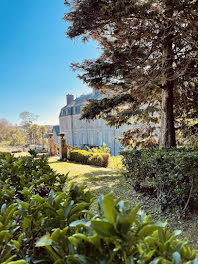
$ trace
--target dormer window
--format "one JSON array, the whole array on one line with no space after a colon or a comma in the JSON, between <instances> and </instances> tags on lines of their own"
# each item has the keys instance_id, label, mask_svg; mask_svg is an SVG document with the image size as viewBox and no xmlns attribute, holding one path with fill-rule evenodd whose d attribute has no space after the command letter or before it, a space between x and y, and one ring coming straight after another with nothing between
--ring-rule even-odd
<instances>
[{"instance_id":1,"label":"dormer window","mask_svg":"<svg viewBox=\"0 0 198 264\"><path fill-rule=\"evenodd\" d=\"M80 114L80 106L76 106L78 107L75 107L75 114Z\"/></svg>"},{"instance_id":2,"label":"dormer window","mask_svg":"<svg viewBox=\"0 0 198 264\"><path fill-rule=\"evenodd\" d=\"M68 108L67 111L67 115L71 115L71 108Z\"/></svg>"}]
</instances>

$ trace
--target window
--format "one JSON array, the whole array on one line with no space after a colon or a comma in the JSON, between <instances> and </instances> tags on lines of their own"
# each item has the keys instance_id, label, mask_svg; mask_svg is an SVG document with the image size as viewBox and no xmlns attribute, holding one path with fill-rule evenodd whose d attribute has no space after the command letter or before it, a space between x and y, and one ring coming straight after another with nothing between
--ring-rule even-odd
<instances>
[{"instance_id":1,"label":"window","mask_svg":"<svg viewBox=\"0 0 198 264\"><path fill-rule=\"evenodd\" d=\"M62 116L65 116L66 114L65 110L62 110Z\"/></svg>"},{"instance_id":2,"label":"window","mask_svg":"<svg viewBox=\"0 0 198 264\"><path fill-rule=\"evenodd\" d=\"M66 144L71 144L70 139L70 135L66 134Z\"/></svg>"},{"instance_id":3,"label":"window","mask_svg":"<svg viewBox=\"0 0 198 264\"><path fill-rule=\"evenodd\" d=\"M75 107L75 114L80 114L80 106L76 106L78 107Z\"/></svg>"},{"instance_id":4,"label":"window","mask_svg":"<svg viewBox=\"0 0 198 264\"><path fill-rule=\"evenodd\" d=\"M94 143L94 136L92 131L90 134L90 145L92 145L93 147Z\"/></svg>"},{"instance_id":5,"label":"window","mask_svg":"<svg viewBox=\"0 0 198 264\"><path fill-rule=\"evenodd\" d=\"M93 120L90 120L89 123L89 127L93 128L93 122L94 124Z\"/></svg>"},{"instance_id":6,"label":"window","mask_svg":"<svg viewBox=\"0 0 198 264\"><path fill-rule=\"evenodd\" d=\"M65 125L67 130L68 128L69 130L69 119L67 117Z\"/></svg>"},{"instance_id":7,"label":"window","mask_svg":"<svg viewBox=\"0 0 198 264\"><path fill-rule=\"evenodd\" d=\"M83 140L82 141L83 144L87 144L87 140L86 133L83 133L82 136Z\"/></svg>"},{"instance_id":8,"label":"window","mask_svg":"<svg viewBox=\"0 0 198 264\"><path fill-rule=\"evenodd\" d=\"M101 121L103 120L99 119L98 120L98 126L100 127L102 123Z\"/></svg>"},{"instance_id":9,"label":"window","mask_svg":"<svg viewBox=\"0 0 198 264\"><path fill-rule=\"evenodd\" d=\"M108 139L110 139L108 130L105 134L105 142L108 146L110 140Z\"/></svg>"},{"instance_id":10,"label":"window","mask_svg":"<svg viewBox=\"0 0 198 264\"><path fill-rule=\"evenodd\" d=\"M67 114L70 115L72 114L72 108L68 108L67 110Z\"/></svg>"},{"instance_id":11,"label":"window","mask_svg":"<svg viewBox=\"0 0 198 264\"><path fill-rule=\"evenodd\" d=\"M78 134L76 133L75 132L73 136L74 146L78 146Z\"/></svg>"},{"instance_id":12,"label":"window","mask_svg":"<svg viewBox=\"0 0 198 264\"><path fill-rule=\"evenodd\" d=\"M99 132L98 135L98 146L102 146L102 132Z\"/></svg>"},{"instance_id":13,"label":"window","mask_svg":"<svg viewBox=\"0 0 198 264\"><path fill-rule=\"evenodd\" d=\"M73 119L73 127L76 128L77 128L77 120L75 119Z\"/></svg>"}]
</instances>

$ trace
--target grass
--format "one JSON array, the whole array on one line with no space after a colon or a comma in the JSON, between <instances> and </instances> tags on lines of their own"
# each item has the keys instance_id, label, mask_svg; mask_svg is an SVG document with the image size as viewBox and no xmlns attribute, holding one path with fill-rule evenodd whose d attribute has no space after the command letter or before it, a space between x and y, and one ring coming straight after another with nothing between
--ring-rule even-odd
<instances>
[{"instance_id":1,"label":"grass","mask_svg":"<svg viewBox=\"0 0 198 264\"><path fill-rule=\"evenodd\" d=\"M0 146L0 152L11 152L11 148L7 146Z\"/></svg>"},{"instance_id":2,"label":"grass","mask_svg":"<svg viewBox=\"0 0 198 264\"><path fill-rule=\"evenodd\" d=\"M0 152L5 152L3 153L7 152L5 153L11 153L13 148L8 146L0 146ZM28 152L21 152L17 153L14 153L15 158L16 157L23 156L27 156L28 154Z\"/></svg>"},{"instance_id":3,"label":"grass","mask_svg":"<svg viewBox=\"0 0 198 264\"><path fill-rule=\"evenodd\" d=\"M120 197L124 199L130 198L131 194L131 187L126 181L124 177L120 171L109 168L103 168L94 166L84 165L78 163L68 162L59 162L54 158L50 158L49 160L51 167L59 173L64 174L69 172L68 179L68 183L82 184L86 185L89 190L93 192L96 197L100 196L102 194L106 194L113 190L116 197ZM127 194L128 191L128 196Z\"/></svg>"},{"instance_id":4,"label":"grass","mask_svg":"<svg viewBox=\"0 0 198 264\"><path fill-rule=\"evenodd\" d=\"M109 193L110 191L114 191L114 196L125 200L129 200L129 205L133 206L140 202L142 207L147 213L151 214L153 218L158 219L164 220L169 219L168 223L171 229L178 229L182 230L184 236L188 238L194 248L198 248L197 227L198 229L198 215L196 214L190 216L189 219L179 219L176 211L171 214L162 214L160 210L159 204L157 204L156 200L148 198L148 197L136 192L132 187L131 183L127 182L123 175L121 171L110 168L102 168L94 166L84 165L78 163L68 162L63 162L57 161L57 158L50 158L49 160L51 167L59 173L64 174L69 173L68 177L67 184L73 183L86 185L89 190L98 198L100 195ZM121 169L118 160L114 159L110 162L110 166ZM95 210L97 206L97 198L93 204L92 209Z\"/></svg>"},{"instance_id":5,"label":"grass","mask_svg":"<svg viewBox=\"0 0 198 264\"><path fill-rule=\"evenodd\" d=\"M17 153L14 153L14 154L15 157L26 156L30 154L27 152L21 152Z\"/></svg>"}]
</instances>

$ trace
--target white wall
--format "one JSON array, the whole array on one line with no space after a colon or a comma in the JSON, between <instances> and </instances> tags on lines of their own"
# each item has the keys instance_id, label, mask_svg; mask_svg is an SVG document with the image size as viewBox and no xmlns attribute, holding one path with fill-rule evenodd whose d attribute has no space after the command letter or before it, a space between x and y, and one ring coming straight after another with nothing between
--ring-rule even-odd
<instances>
[{"instance_id":1,"label":"white wall","mask_svg":"<svg viewBox=\"0 0 198 264\"><path fill-rule=\"evenodd\" d=\"M114 127L110 127L106 126L105 121L100 119L88 121L84 120L80 120L80 115L61 116L59 119L60 125L60 132L65 133L66 143L73 146L80 148L84 145L87 144L91 145L98 146L104 143L111 148L111 155L118 155L122 148L122 147L118 140L115 139L115 136L122 136L122 132L130 128L128 126L124 126L118 129Z\"/></svg>"}]
</instances>

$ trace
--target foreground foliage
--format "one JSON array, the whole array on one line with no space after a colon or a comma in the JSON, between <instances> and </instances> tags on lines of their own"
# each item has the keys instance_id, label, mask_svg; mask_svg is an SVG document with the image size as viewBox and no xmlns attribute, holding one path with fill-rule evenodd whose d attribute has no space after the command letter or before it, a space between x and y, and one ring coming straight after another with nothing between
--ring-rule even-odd
<instances>
[{"instance_id":1,"label":"foreground foliage","mask_svg":"<svg viewBox=\"0 0 198 264\"><path fill-rule=\"evenodd\" d=\"M182 263L197 263L198 260L196 256L198 252L190 249L186 240L179 240L175 238L181 232L177 231L172 233L167 230L166 226L166 222L154 222L140 210L139 205L132 209L127 206L127 201L114 200L112 193L100 197L98 203L98 212L92 213L89 208L93 199L92 193L86 191L84 186L75 186L73 185L65 190L63 187L66 179L66 176L55 173L48 165L46 157L38 158L34 156L15 158L10 155L6 154L0 156L0 177L1 183L0 187L1 195L0 205L1 209L0 220L0 263L7 264L40 263L66 263L70 264L81 263ZM24 180L24 176L28 178L29 182ZM6 176L8 181L4 184Z\"/></svg>"},{"instance_id":2,"label":"foreground foliage","mask_svg":"<svg viewBox=\"0 0 198 264\"><path fill-rule=\"evenodd\" d=\"M189 210L191 211L197 209L198 197L198 149L194 148L180 148L164 149L155 148L151 149L147 149L128 151L121 152L124 158L123 162L128 172L126 173L127 177L131 178L136 191L141 191L156 197L161 205L163 210L168 209L178 209L182 214Z\"/></svg>"}]
</instances>

